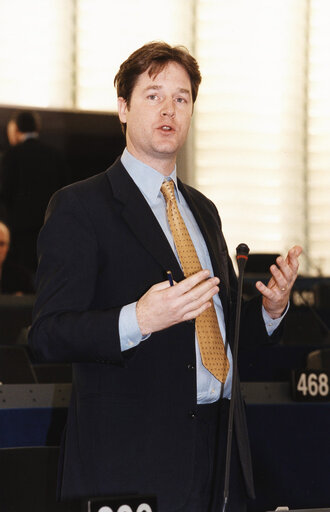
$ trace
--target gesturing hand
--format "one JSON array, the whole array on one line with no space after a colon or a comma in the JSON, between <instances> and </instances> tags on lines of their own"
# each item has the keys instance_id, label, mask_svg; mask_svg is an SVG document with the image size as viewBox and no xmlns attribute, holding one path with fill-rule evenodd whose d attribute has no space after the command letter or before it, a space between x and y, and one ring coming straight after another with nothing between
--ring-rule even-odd
<instances>
[{"instance_id":1,"label":"gesturing hand","mask_svg":"<svg viewBox=\"0 0 330 512\"><path fill-rule=\"evenodd\" d=\"M277 267L274 263L270 268L272 276L266 287L261 281L256 282L256 287L263 296L263 305L265 309L272 318L278 318L281 316L285 309L289 299L292 287L298 275L299 257L302 252L302 248L299 246L295 246L289 250L286 260L280 256L276 259Z\"/></svg>"},{"instance_id":2,"label":"gesturing hand","mask_svg":"<svg viewBox=\"0 0 330 512\"><path fill-rule=\"evenodd\" d=\"M178 283L174 286L170 286L168 281L158 283L151 287L139 300L136 307L137 320L142 334L144 335L161 330L181 322L194 319L209 307L211 306L212 297L219 292L219 279L215 277L208 279L211 273L207 270L202 270Z\"/></svg>"}]
</instances>

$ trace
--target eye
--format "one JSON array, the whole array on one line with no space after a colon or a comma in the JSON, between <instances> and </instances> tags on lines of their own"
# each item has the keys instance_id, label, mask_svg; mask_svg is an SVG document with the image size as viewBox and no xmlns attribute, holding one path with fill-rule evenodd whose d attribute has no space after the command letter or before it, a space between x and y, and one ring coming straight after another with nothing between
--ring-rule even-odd
<instances>
[{"instance_id":1,"label":"eye","mask_svg":"<svg viewBox=\"0 0 330 512\"><path fill-rule=\"evenodd\" d=\"M149 99L153 101L158 99L158 95L154 94L151 94L147 96L147 99Z\"/></svg>"},{"instance_id":2,"label":"eye","mask_svg":"<svg viewBox=\"0 0 330 512\"><path fill-rule=\"evenodd\" d=\"M186 99L182 97L178 97L176 100L177 102L183 104L183 103L187 103L187 100Z\"/></svg>"}]
</instances>

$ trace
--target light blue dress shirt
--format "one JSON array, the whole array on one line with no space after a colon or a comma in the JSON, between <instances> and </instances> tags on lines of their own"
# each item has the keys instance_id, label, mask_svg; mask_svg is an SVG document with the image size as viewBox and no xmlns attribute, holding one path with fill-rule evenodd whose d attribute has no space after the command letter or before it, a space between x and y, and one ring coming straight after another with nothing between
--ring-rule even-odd
<instances>
[{"instance_id":1,"label":"light blue dress shirt","mask_svg":"<svg viewBox=\"0 0 330 512\"><path fill-rule=\"evenodd\" d=\"M208 269L213 277L213 269L206 244L196 221L186 201L177 186L176 167L168 178L135 158L125 149L121 158L122 163L133 180L142 193L159 223L180 265L180 263L168 222L166 212L166 205L164 197L160 190L164 179L172 179L175 184L175 192L180 212L186 225L196 250L200 262L203 269ZM150 336L142 336L136 317L136 302L124 306L121 310L119 320L119 333L122 352L136 346ZM210 403L219 399L222 385L202 364L197 338L195 335L196 357L197 394L197 403ZM226 333L223 309L218 293L213 298L215 308L223 340L226 341ZM230 398L232 375L232 354L228 344L228 356L230 367L223 391L223 398ZM279 319L273 320L263 308L263 315L267 331L269 335L276 329L284 315ZM148 342L153 343L151 334Z\"/></svg>"}]
</instances>

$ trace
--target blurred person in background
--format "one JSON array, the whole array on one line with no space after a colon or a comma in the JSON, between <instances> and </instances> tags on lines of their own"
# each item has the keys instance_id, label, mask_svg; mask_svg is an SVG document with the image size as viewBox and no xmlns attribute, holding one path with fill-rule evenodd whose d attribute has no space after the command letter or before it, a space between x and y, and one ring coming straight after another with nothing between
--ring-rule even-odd
<instances>
[{"instance_id":1,"label":"blurred person in background","mask_svg":"<svg viewBox=\"0 0 330 512\"><path fill-rule=\"evenodd\" d=\"M34 289L32 281L32 277L28 270L16 264L10 262L8 258L7 258L10 247L10 232L8 226L2 222L0 222L0 294L13 294L17 295L30 294L34 294Z\"/></svg>"},{"instance_id":2,"label":"blurred person in background","mask_svg":"<svg viewBox=\"0 0 330 512\"><path fill-rule=\"evenodd\" d=\"M62 156L53 148L46 145L39 140L40 126L40 120L38 114L28 111L22 111L14 114L10 119L7 126L7 134L10 147L3 157L0 175L0 202L7 222L11 230L13 242L11 252L13 261L27 267L34 273L37 265L36 246L38 234L44 219L44 215L49 199L54 192L68 183L68 168Z\"/></svg>"}]
</instances>

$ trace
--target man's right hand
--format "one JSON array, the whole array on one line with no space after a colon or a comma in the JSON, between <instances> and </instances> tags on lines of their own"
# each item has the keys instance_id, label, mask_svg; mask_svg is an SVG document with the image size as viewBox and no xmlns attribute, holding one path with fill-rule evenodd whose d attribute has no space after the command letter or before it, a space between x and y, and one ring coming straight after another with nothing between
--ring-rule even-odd
<instances>
[{"instance_id":1,"label":"man's right hand","mask_svg":"<svg viewBox=\"0 0 330 512\"><path fill-rule=\"evenodd\" d=\"M209 270L201 270L195 274L172 286L166 281L153 285L137 302L136 309L137 319L142 335L146 335L158 331L162 330L178 323L196 318L204 311L211 306L212 297L219 292L219 279L216 277L209 278L210 274Z\"/></svg>"}]
</instances>

